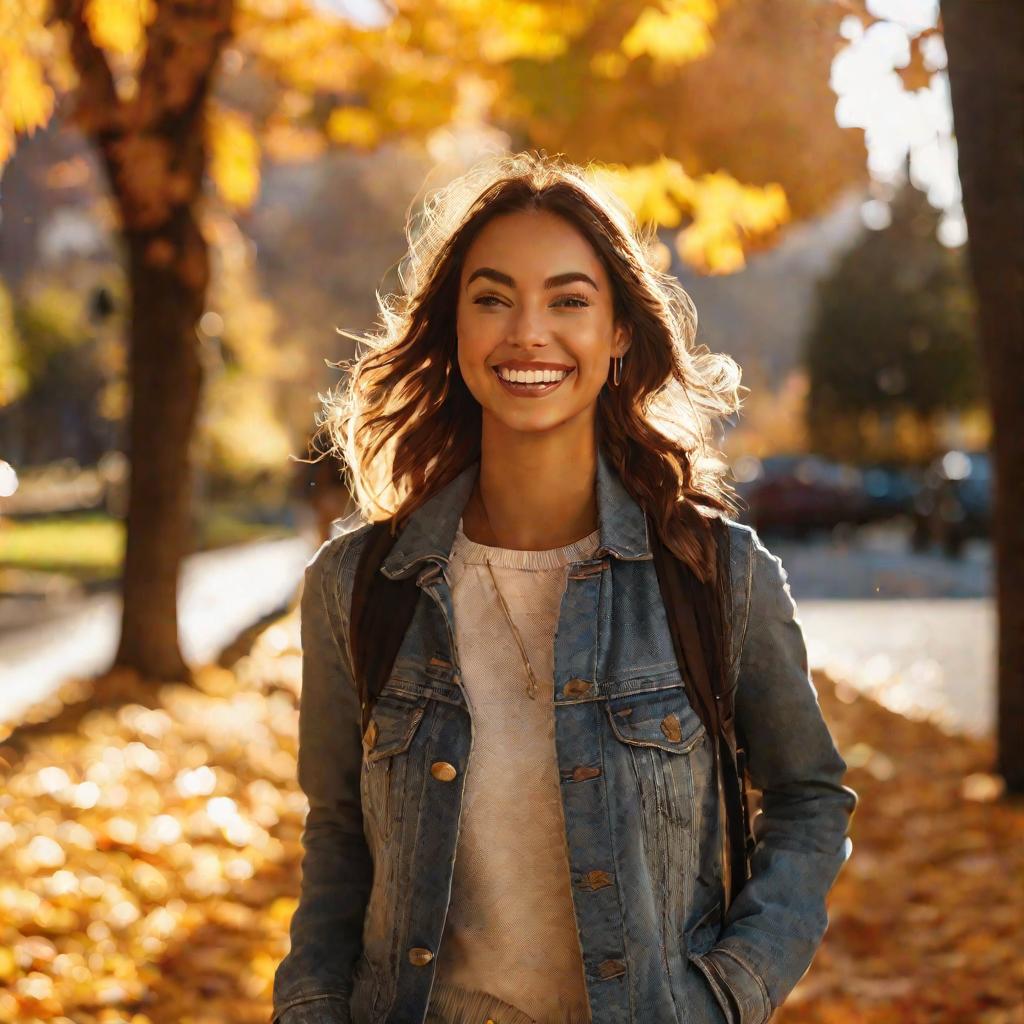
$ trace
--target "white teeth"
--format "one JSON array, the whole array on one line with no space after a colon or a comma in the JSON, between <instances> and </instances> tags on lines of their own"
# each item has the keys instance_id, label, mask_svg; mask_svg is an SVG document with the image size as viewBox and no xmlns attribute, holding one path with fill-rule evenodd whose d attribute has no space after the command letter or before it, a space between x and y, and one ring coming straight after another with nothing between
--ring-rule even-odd
<instances>
[{"instance_id":1,"label":"white teeth","mask_svg":"<svg viewBox=\"0 0 1024 1024\"><path fill-rule=\"evenodd\" d=\"M563 379L571 371L546 369L537 371L517 370L512 370L504 368L498 368L498 373L504 380L512 382L530 384L549 383Z\"/></svg>"}]
</instances>

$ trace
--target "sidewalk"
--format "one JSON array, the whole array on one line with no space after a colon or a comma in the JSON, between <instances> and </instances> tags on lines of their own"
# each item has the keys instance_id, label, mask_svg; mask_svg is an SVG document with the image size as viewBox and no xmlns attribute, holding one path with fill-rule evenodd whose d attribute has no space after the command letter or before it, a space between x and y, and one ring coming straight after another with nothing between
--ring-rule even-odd
<instances>
[{"instance_id":1,"label":"sidewalk","mask_svg":"<svg viewBox=\"0 0 1024 1024\"><path fill-rule=\"evenodd\" d=\"M307 538L299 537L237 545L196 554L185 560L179 591L179 630L183 655L190 664L214 661L220 650L244 629L285 604L293 595L306 563L316 549ZM28 708L54 694L68 678L88 676L103 670L116 653L120 616L120 597L113 592L91 596L71 609L34 627L4 633L0 672L0 722L16 722Z\"/></svg>"}]
</instances>

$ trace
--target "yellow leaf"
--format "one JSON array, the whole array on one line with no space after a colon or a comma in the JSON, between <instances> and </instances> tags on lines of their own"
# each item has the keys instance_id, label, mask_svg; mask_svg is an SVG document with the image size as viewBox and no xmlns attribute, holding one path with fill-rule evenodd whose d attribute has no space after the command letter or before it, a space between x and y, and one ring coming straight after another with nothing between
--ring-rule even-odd
<instances>
[{"instance_id":1,"label":"yellow leaf","mask_svg":"<svg viewBox=\"0 0 1024 1024\"><path fill-rule=\"evenodd\" d=\"M744 185L725 172L706 174L696 178L689 176L678 161L663 157L654 163L634 166L606 165L594 168L595 177L618 195L630 208L639 221L667 227L679 227L685 214L691 221L676 237L676 250L687 263L708 273L718 274L733 273L745 266L744 241L771 233L790 219L791 214L784 189L776 183L760 186Z\"/></svg>"},{"instance_id":2,"label":"yellow leaf","mask_svg":"<svg viewBox=\"0 0 1024 1024\"><path fill-rule=\"evenodd\" d=\"M213 105L208 116L208 135L210 146L210 173L219 194L226 203L237 209L248 208L258 195L260 182L260 151L259 144L247 118L243 114Z\"/></svg>"},{"instance_id":3,"label":"yellow leaf","mask_svg":"<svg viewBox=\"0 0 1024 1024\"><path fill-rule=\"evenodd\" d=\"M363 108L351 107L339 107L332 111L328 119L326 130L329 137L332 141L366 149L376 146L380 136L379 127L375 114Z\"/></svg>"},{"instance_id":4,"label":"yellow leaf","mask_svg":"<svg viewBox=\"0 0 1024 1024\"><path fill-rule=\"evenodd\" d=\"M50 52L51 33L45 24L46 8L37 0L22 0L18 3L0 5L0 167L13 154L18 133L30 134L47 123L54 109L55 93L46 77L44 65L55 66Z\"/></svg>"},{"instance_id":5,"label":"yellow leaf","mask_svg":"<svg viewBox=\"0 0 1024 1024\"><path fill-rule=\"evenodd\" d=\"M0 75L0 101L5 117L17 132L29 132L46 124L53 110L54 96L53 91L45 81L42 68L38 61L25 53L12 49L3 54L3 71Z\"/></svg>"},{"instance_id":6,"label":"yellow leaf","mask_svg":"<svg viewBox=\"0 0 1024 1024\"><path fill-rule=\"evenodd\" d=\"M692 223L676 238L677 249L682 259L712 275L733 273L745 267L744 239L769 234L789 220L791 215L785 192L776 182L763 186L744 185L725 173L719 172L695 178L691 205Z\"/></svg>"},{"instance_id":7,"label":"yellow leaf","mask_svg":"<svg viewBox=\"0 0 1024 1024\"><path fill-rule=\"evenodd\" d=\"M85 19L91 37L96 45L110 52L127 56L137 54L144 42L145 29L155 17L156 7L153 0L89 0L85 12Z\"/></svg>"},{"instance_id":8,"label":"yellow leaf","mask_svg":"<svg viewBox=\"0 0 1024 1024\"><path fill-rule=\"evenodd\" d=\"M644 55L661 64L678 65L703 57L712 47L710 27L717 19L718 9L713 0L667 0L658 8L646 7L621 41L622 50L631 60Z\"/></svg>"},{"instance_id":9,"label":"yellow leaf","mask_svg":"<svg viewBox=\"0 0 1024 1024\"><path fill-rule=\"evenodd\" d=\"M443 7L453 16L461 37L476 36L480 57L487 63L499 64L519 58L541 61L552 60L563 55L588 22L586 5L554 2L531 2L527 0L443 0L431 8Z\"/></svg>"}]
</instances>

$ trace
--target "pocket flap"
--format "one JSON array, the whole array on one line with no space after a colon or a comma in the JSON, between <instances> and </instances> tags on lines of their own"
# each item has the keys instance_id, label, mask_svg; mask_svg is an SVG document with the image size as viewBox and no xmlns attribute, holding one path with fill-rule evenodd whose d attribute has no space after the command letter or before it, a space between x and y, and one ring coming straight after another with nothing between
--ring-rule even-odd
<instances>
[{"instance_id":1,"label":"pocket flap","mask_svg":"<svg viewBox=\"0 0 1024 1024\"><path fill-rule=\"evenodd\" d=\"M607 702L607 712L614 732L619 739L629 744L659 748L668 752L686 753L697 744L706 731L704 724L690 704L683 687L679 685L650 692L611 696Z\"/></svg>"},{"instance_id":2,"label":"pocket flap","mask_svg":"<svg viewBox=\"0 0 1024 1024\"><path fill-rule=\"evenodd\" d=\"M425 711L426 697L416 698L385 690L375 702L369 723L363 737L363 744L366 761L372 763L405 751L409 746Z\"/></svg>"}]
</instances>

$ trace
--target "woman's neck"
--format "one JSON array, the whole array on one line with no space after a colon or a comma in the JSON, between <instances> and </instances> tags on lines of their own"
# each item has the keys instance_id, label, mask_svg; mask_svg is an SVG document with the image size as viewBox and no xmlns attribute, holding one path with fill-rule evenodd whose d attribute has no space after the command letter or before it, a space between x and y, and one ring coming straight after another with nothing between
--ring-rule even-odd
<instances>
[{"instance_id":1,"label":"woman's neck","mask_svg":"<svg viewBox=\"0 0 1024 1024\"><path fill-rule=\"evenodd\" d=\"M500 442L489 443L489 435L485 429L482 439L480 470L476 485L463 513L463 531L470 540L483 544L521 550L544 550L568 545L588 535L598 527L596 488L597 447L592 432L584 439L572 439L571 443L553 435L506 434Z\"/></svg>"}]
</instances>

